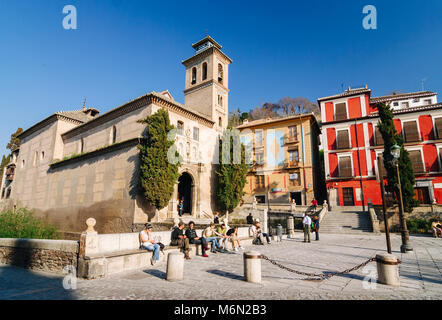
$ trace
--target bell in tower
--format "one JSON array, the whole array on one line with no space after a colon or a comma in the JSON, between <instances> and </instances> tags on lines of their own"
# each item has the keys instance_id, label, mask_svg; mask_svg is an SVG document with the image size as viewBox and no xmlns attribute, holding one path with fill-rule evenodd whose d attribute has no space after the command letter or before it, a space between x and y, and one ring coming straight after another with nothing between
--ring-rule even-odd
<instances>
[{"instance_id":1,"label":"bell in tower","mask_svg":"<svg viewBox=\"0 0 442 320\"><path fill-rule=\"evenodd\" d=\"M185 106L197 111L205 115L210 119L215 122L217 127L221 130L227 127L228 117L228 67L232 61L228 56L221 51L222 47L211 36L207 36L191 46L195 49L195 54L182 62L186 69L185 88L184 92L185 96Z\"/></svg>"}]
</instances>

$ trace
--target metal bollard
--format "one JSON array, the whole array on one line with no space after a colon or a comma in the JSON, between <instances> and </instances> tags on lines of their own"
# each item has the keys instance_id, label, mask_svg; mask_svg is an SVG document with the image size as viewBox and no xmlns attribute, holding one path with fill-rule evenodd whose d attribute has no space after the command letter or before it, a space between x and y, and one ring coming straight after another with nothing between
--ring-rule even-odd
<instances>
[{"instance_id":1,"label":"metal bollard","mask_svg":"<svg viewBox=\"0 0 442 320\"><path fill-rule=\"evenodd\" d=\"M180 252L170 252L168 255L167 263L166 276L166 280L171 281L179 281L183 280L184 258L184 254Z\"/></svg>"},{"instance_id":2,"label":"metal bollard","mask_svg":"<svg viewBox=\"0 0 442 320\"><path fill-rule=\"evenodd\" d=\"M254 251L244 252L244 275L245 279L247 282L256 283L261 283L261 254L258 252Z\"/></svg>"},{"instance_id":3,"label":"metal bollard","mask_svg":"<svg viewBox=\"0 0 442 320\"><path fill-rule=\"evenodd\" d=\"M398 269L398 265L400 262L397 257L391 254L385 253L377 254L376 257L377 264L378 282L388 285L396 286L400 286L400 282Z\"/></svg>"}]
</instances>

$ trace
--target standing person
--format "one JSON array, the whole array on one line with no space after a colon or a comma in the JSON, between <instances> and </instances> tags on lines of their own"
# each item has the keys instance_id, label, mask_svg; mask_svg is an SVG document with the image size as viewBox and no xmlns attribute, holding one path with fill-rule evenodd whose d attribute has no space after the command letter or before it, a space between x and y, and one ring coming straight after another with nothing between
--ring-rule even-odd
<instances>
[{"instance_id":1,"label":"standing person","mask_svg":"<svg viewBox=\"0 0 442 320\"><path fill-rule=\"evenodd\" d=\"M217 253L217 251L215 251L220 249L219 241L218 243L218 237L216 237L214 229L215 227L215 225L212 221L209 226L203 231L203 235L202 235L206 240L206 241L211 243L211 252L213 253Z\"/></svg>"},{"instance_id":2,"label":"standing person","mask_svg":"<svg viewBox=\"0 0 442 320\"><path fill-rule=\"evenodd\" d=\"M215 212L214 221L212 221L216 224L219 224L219 212L217 211Z\"/></svg>"},{"instance_id":3,"label":"standing person","mask_svg":"<svg viewBox=\"0 0 442 320\"><path fill-rule=\"evenodd\" d=\"M309 243L310 243L310 230L312 221L310 217L306 214L305 215L302 222L303 222L304 238L304 242L307 242L307 238Z\"/></svg>"},{"instance_id":4,"label":"standing person","mask_svg":"<svg viewBox=\"0 0 442 320\"><path fill-rule=\"evenodd\" d=\"M202 252L202 257L208 257L208 256L205 251L206 251L207 243L205 238L203 237L198 237L196 231L194 227L195 225L193 221L190 221L188 224L189 228L186 230L185 234L188 239L189 239L189 243L198 245L201 244Z\"/></svg>"},{"instance_id":5,"label":"standing person","mask_svg":"<svg viewBox=\"0 0 442 320\"><path fill-rule=\"evenodd\" d=\"M317 216L315 216L313 220L314 229L313 229L315 232L316 239L314 240L318 241L319 239L319 217Z\"/></svg>"},{"instance_id":6,"label":"standing person","mask_svg":"<svg viewBox=\"0 0 442 320\"><path fill-rule=\"evenodd\" d=\"M183 197L179 202L179 216L182 217L183 213Z\"/></svg>"},{"instance_id":7,"label":"standing person","mask_svg":"<svg viewBox=\"0 0 442 320\"><path fill-rule=\"evenodd\" d=\"M151 235L152 225L148 223L145 224L145 229L140 232L139 235L140 240L141 244L141 248L149 251L153 251L153 254L151 258L151 264L154 265L159 259L160 246L159 244L155 242Z\"/></svg>"},{"instance_id":8,"label":"standing person","mask_svg":"<svg viewBox=\"0 0 442 320\"><path fill-rule=\"evenodd\" d=\"M253 224L254 220L251 211L247 217L247 224Z\"/></svg>"},{"instance_id":9,"label":"standing person","mask_svg":"<svg viewBox=\"0 0 442 320\"><path fill-rule=\"evenodd\" d=\"M241 246L240 241L237 234L238 230L238 227L234 226L236 227L231 228L227 231L226 235L230 237L230 241L232 244L233 250L237 252L238 250L238 248L242 250L244 250L245 249ZM236 242L237 246L236 248L235 244Z\"/></svg>"},{"instance_id":10,"label":"standing person","mask_svg":"<svg viewBox=\"0 0 442 320\"><path fill-rule=\"evenodd\" d=\"M183 251L185 255L185 259L189 260L191 259L189 255L189 239L185 236L183 231L184 227L184 222L180 221L177 228L176 228L172 231L171 240L171 245L173 246L177 246Z\"/></svg>"},{"instance_id":11,"label":"standing person","mask_svg":"<svg viewBox=\"0 0 442 320\"><path fill-rule=\"evenodd\" d=\"M317 200L313 197L313 200L312 198L311 204L313 208L313 212L316 213L317 206L318 204Z\"/></svg>"}]
</instances>

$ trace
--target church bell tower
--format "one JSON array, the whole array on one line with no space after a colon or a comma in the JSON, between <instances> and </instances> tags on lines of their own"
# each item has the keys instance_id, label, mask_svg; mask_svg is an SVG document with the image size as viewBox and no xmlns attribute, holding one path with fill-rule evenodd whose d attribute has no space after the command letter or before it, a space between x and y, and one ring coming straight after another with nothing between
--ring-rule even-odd
<instances>
[{"instance_id":1,"label":"church bell tower","mask_svg":"<svg viewBox=\"0 0 442 320\"><path fill-rule=\"evenodd\" d=\"M222 46L209 36L206 37L191 46L195 49L195 54L181 63L186 67L185 88L184 92L185 96L185 105L194 110L205 115L211 120L215 122L215 127L222 132L222 129L227 127L228 119L228 68L232 60L225 54L221 51Z\"/></svg>"}]
</instances>

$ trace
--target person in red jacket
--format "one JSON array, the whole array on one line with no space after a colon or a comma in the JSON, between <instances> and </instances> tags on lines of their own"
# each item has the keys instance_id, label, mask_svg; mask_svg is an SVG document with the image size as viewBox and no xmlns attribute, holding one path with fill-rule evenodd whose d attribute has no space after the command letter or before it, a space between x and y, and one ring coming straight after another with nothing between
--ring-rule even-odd
<instances>
[{"instance_id":1,"label":"person in red jacket","mask_svg":"<svg viewBox=\"0 0 442 320\"><path fill-rule=\"evenodd\" d=\"M313 208L313 212L316 213L316 209L318 204L317 200L314 198L313 199L311 202L311 204Z\"/></svg>"}]
</instances>

